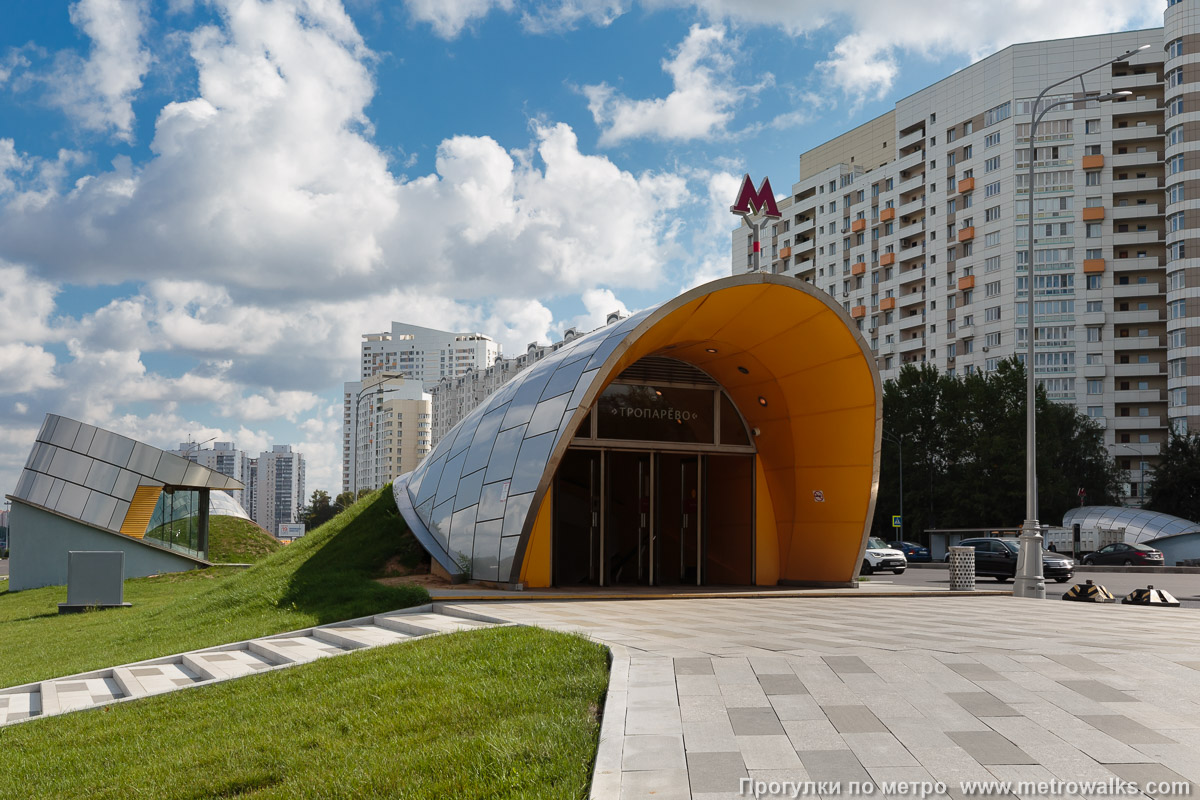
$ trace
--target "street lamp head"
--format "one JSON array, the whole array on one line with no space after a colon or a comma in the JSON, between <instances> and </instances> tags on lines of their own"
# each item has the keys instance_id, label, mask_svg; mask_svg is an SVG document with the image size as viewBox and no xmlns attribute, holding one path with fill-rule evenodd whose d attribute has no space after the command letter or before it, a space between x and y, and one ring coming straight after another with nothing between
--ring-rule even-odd
<instances>
[{"instance_id":1,"label":"street lamp head","mask_svg":"<svg viewBox=\"0 0 1200 800\"><path fill-rule=\"evenodd\" d=\"M1128 90L1119 91L1097 96L1092 98L1098 102L1104 102L1127 97L1132 96L1133 92Z\"/></svg>"},{"instance_id":2,"label":"street lamp head","mask_svg":"<svg viewBox=\"0 0 1200 800\"><path fill-rule=\"evenodd\" d=\"M1128 51L1113 62L1115 63L1119 63L1127 60L1138 53L1150 48L1151 44L1144 44Z\"/></svg>"}]
</instances>

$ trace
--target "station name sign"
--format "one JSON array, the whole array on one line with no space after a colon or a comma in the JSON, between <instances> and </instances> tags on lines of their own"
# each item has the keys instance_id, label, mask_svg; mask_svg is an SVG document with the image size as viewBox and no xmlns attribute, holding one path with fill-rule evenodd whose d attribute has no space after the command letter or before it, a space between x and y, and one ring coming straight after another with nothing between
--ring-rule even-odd
<instances>
[{"instance_id":1,"label":"station name sign","mask_svg":"<svg viewBox=\"0 0 1200 800\"><path fill-rule=\"evenodd\" d=\"M671 408L623 407L612 407L610 413L618 417L644 419L676 421L690 421L700 417L696 412Z\"/></svg>"}]
</instances>

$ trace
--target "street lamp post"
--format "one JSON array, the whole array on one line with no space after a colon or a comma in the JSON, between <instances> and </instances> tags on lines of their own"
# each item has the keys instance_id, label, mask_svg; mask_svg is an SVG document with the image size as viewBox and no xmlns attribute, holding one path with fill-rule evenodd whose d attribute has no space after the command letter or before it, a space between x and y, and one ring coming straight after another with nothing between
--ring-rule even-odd
<instances>
[{"instance_id":1,"label":"street lamp post","mask_svg":"<svg viewBox=\"0 0 1200 800\"><path fill-rule=\"evenodd\" d=\"M904 511L903 504L904 500L903 481L903 466L902 443L901 437L886 430L882 430L882 435L889 440L897 444L899 455L898 463L899 465L899 507L900 517L902 525L904 520ZM903 529L901 526L899 539L903 540Z\"/></svg>"},{"instance_id":2,"label":"street lamp post","mask_svg":"<svg viewBox=\"0 0 1200 800\"><path fill-rule=\"evenodd\" d=\"M1020 547L1013 596L1044 599L1045 591L1042 558L1042 539L1038 517L1036 470L1036 387L1034 357L1034 282L1035 239L1034 210L1036 146L1036 131L1038 123L1051 109L1064 104L1074 102L1074 98L1061 100L1041 107L1042 98L1052 89L1079 78L1083 89L1083 76L1102 68L1125 60L1140 51L1149 48L1148 43L1046 87L1040 92L1030 111L1028 183L1027 286L1027 357L1025 366L1027 373L1027 459L1026 516L1020 537ZM1133 94L1127 90L1088 98L1101 102Z\"/></svg>"}]
</instances>

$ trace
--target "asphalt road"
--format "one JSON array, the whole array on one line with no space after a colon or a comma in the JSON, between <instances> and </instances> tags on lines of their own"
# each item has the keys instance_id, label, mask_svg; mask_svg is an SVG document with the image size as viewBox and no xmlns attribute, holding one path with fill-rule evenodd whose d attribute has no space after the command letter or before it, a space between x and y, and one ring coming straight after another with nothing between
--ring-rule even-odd
<instances>
[{"instance_id":1,"label":"asphalt road","mask_svg":"<svg viewBox=\"0 0 1200 800\"><path fill-rule=\"evenodd\" d=\"M1082 583L1090 578L1097 584L1104 586L1120 599L1136 588L1144 588L1150 585L1167 591L1180 601L1183 607L1200 608L1200 574L1180 574L1140 572L1134 567L1128 572L1103 572L1079 569L1072 580L1061 584L1051 580L1047 581L1047 599L1062 603L1060 595L1076 583ZM872 582L890 582L898 586L923 586L947 588L949 583L948 570L943 568L910 568L900 577L890 573L876 573L870 577ZM977 578L977 588L1012 588L1012 582L1000 583L993 578Z\"/></svg>"}]
</instances>

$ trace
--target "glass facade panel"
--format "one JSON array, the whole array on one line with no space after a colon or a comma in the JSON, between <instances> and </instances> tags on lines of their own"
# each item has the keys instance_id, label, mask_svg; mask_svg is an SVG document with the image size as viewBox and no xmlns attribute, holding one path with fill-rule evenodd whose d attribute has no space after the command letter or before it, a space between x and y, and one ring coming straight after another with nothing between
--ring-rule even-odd
<instances>
[{"instance_id":1,"label":"glass facade panel","mask_svg":"<svg viewBox=\"0 0 1200 800\"><path fill-rule=\"evenodd\" d=\"M101 461L93 461L85 481L85 485L98 491L111 494L121 470L117 466Z\"/></svg>"},{"instance_id":2,"label":"glass facade panel","mask_svg":"<svg viewBox=\"0 0 1200 800\"><path fill-rule=\"evenodd\" d=\"M157 503L144 538L156 544L193 555L199 555L200 525L200 509L201 497L199 491L185 490L164 490Z\"/></svg>"},{"instance_id":3,"label":"glass facade panel","mask_svg":"<svg viewBox=\"0 0 1200 800\"><path fill-rule=\"evenodd\" d=\"M158 464L161 451L139 442L135 444L128 463L128 468L132 471L145 476L154 476Z\"/></svg>"},{"instance_id":4,"label":"glass facade panel","mask_svg":"<svg viewBox=\"0 0 1200 800\"><path fill-rule=\"evenodd\" d=\"M97 492L92 492L84 508L81 519L85 522L101 527L107 527L117 503L116 499L108 495Z\"/></svg>"},{"instance_id":5,"label":"glass facade panel","mask_svg":"<svg viewBox=\"0 0 1200 800\"><path fill-rule=\"evenodd\" d=\"M67 482L63 487L61 494L53 508L56 512L70 517L80 518L91 492L82 486Z\"/></svg>"},{"instance_id":6,"label":"glass facade panel","mask_svg":"<svg viewBox=\"0 0 1200 800\"><path fill-rule=\"evenodd\" d=\"M439 505L454 498L457 488L458 481L462 473L462 468L466 458L466 452L462 452L448 460L442 472L436 497L436 504Z\"/></svg>"},{"instance_id":7,"label":"glass facade panel","mask_svg":"<svg viewBox=\"0 0 1200 800\"><path fill-rule=\"evenodd\" d=\"M539 403L530 421L526 435L532 436L547 432L556 431L561 423L565 408L570 395L565 393L555 397L543 400Z\"/></svg>"},{"instance_id":8,"label":"glass facade panel","mask_svg":"<svg viewBox=\"0 0 1200 800\"><path fill-rule=\"evenodd\" d=\"M511 478L513 469L521 444L525 428L523 426L502 432L498 434L487 469L485 481L489 483L500 480L506 480Z\"/></svg>"},{"instance_id":9,"label":"glass facade panel","mask_svg":"<svg viewBox=\"0 0 1200 800\"><path fill-rule=\"evenodd\" d=\"M501 519L475 523L472 569L472 574L476 579L495 581L500 580L498 567L502 524ZM508 579L506 574L503 579Z\"/></svg>"},{"instance_id":10,"label":"glass facade panel","mask_svg":"<svg viewBox=\"0 0 1200 800\"><path fill-rule=\"evenodd\" d=\"M461 478L458 483L454 506L456 511L478 503L480 499L485 469L481 468L474 472Z\"/></svg>"},{"instance_id":11,"label":"glass facade panel","mask_svg":"<svg viewBox=\"0 0 1200 800\"><path fill-rule=\"evenodd\" d=\"M561 365L557 368L544 389L542 398L549 398L573 391L587 363L580 358L569 363Z\"/></svg>"},{"instance_id":12,"label":"glass facade panel","mask_svg":"<svg viewBox=\"0 0 1200 800\"><path fill-rule=\"evenodd\" d=\"M71 448L78 433L80 427L80 423L66 418L58 418L58 421L50 438L50 442L55 445L62 448Z\"/></svg>"},{"instance_id":13,"label":"glass facade panel","mask_svg":"<svg viewBox=\"0 0 1200 800\"><path fill-rule=\"evenodd\" d=\"M482 489L477 516L479 520L497 519L503 517L508 490L509 482L507 480L484 485Z\"/></svg>"},{"instance_id":14,"label":"glass facade panel","mask_svg":"<svg viewBox=\"0 0 1200 800\"><path fill-rule=\"evenodd\" d=\"M82 485L86 479L87 475L92 463L92 459L65 449L58 449L54 455L48 472L54 476Z\"/></svg>"},{"instance_id":15,"label":"glass facade panel","mask_svg":"<svg viewBox=\"0 0 1200 800\"><path fill-rule=\"evenodd\" d=\"M523 384L518 390L509 407L501 428L508 429L528 422L532 416L536 406L549 379L549 375L545 369L535 370L531 369L522 374L527 376Z\"/></svg>"},{"instance_id":16,"label":"glass facade panel","mask_svg":"<svg viewBox=\"0 0 1200 800\"><path fill-rule=\"evenodd\" d=\"M453 513L447 549L460 568L469 574L471 573L474 543L476 506L472 506Z\"/></svg>"},{"instance_id":17,"label":"glass facade panel","mask_svg":"<svg viewBox=\"0 0 1200 800\"><path fill-rule=\"evenodd\" d=\"M611 384L602 392L597 405L599 439L610 439L671 442L680 443L714 443L713 390L683 388L670 386L655 387L643 385Z\"/></svg>"},{"instance_id":18,"label":"glass facade panel","mask_svg":"<svg viewBox=\"0 0 1200 800\"><path fill-rule=\"evenodd\" d=\"M515 494L534 491L545 472L550 452L556 437L556 433L548 433L526 439L522 444L513 473L510 492Z\"/></svg>"},{"instance_id":19,"label":"glass facade panel","mask_svg":"<svg viewBox=\"0 0 1200 800\"><path fill-rule=\"evenodd\" d=\"M499 428L505 414L505 410L496 410L489 413L481 419L472 441L464 470L470 473L487 466Z\"/></svg>"},{"instance_id":20,"label":"glass facade panel","mask_svg":"<svg viewBox=\"0 0 1200 800\"><path fill-rule=\"evenodd\" d=\"M90 456L120 466L126 466L134 447L134 441L105 430L98 430L88 450Z\"/></svg>"},{"instance_id":21,"label":"glass facade panel","mask_svg":"<svg viewBox=\"0 0 1200 800\"><path fill-rule=\"evenodd\" d=\"M531 506L534 495L534 492L509 497L505 509L502 534L506 537L520 535Z\"/></svg>"},{"instance_id":22,"label":"glass facade panel","mask_svg":"<svg viewBox=\"0 0 1200 800\"><path fill-rule=\"evenodd\" d=\"M77 435L74 443L72 449L81 453L87 453L91 445L97 429L90 425L82 424Z\"/></svg>"}]
</instances>

